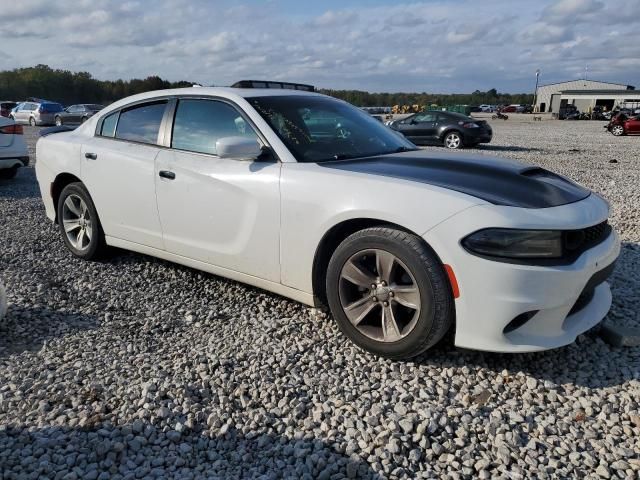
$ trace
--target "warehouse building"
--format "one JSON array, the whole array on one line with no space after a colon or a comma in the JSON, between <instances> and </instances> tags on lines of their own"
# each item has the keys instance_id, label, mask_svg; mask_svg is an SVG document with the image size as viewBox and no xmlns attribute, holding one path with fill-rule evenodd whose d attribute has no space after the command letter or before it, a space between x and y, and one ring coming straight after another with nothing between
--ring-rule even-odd
<instances>
[{"instance_id":1,"label":"warehouse building","mask_svg":"<svg viewBox=\"0 0 640 480\"><path fill-rule=\"evenodd\" d=\"M640 101L639 97L640 93L635 91L635 87L630 85L590 80L575 80L544 85L540 86L537 91L536 107L538 112L558 112L561 106L569 104L575 104L579 111L585 111L597 105L605 107L609 110L624 103L628 100Z\"/></svg>"}]
</instances>

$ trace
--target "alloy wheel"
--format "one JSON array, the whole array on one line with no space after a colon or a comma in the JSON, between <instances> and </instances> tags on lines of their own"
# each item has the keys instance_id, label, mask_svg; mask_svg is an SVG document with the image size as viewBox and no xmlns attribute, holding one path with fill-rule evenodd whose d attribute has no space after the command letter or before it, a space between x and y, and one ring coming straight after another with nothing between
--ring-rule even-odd
<instances>
[{"instance_id":1,"label":"alloy wheel","mask_svg":"<svg viewBox=\"0 0 640 480\"><path fill-rule=\"evenodd\" d=\"M55 122L56 126L60 126L62 125L62 121L60 117L56 117Z\"/></svg>"},{"instance_id":2,"label":"alloy wheel","mask_svg":"<svg viewBox=\"0 0 640 480\"><path fill-rule=\"evenodd\" d=\"M620 125L615 125L612 129L611 131L613 135L617 136L621 136L624 132L624 130L622 126Z\"/></svg>"},{"instance_id":3,"label":"alloy wheel","mask_svg":"<svg viewBox=\"0 0 640 480\"><path fill-rule=\"evenodd\" d=\"M63 216L62 221L67 238L73 247L80 251L84 251L89 248L93 234L93 222L88 208L84 200L79 195L71 194L65 200L63 206Z\"/></svg>"},{"instance_id":4,"label":"alloy wheel","mask_svg":"<svg viewBox=\"0 0 640 480\"><path fill-rule=\"evenodd\" d=\"M448 135L445 139L445 143L447 148L454 149L459 148L459 147L461 143L461 137L457 134L453 133Z\"/></svg>"},{"instance_id":5,"label":"alloy wheel","mask_svg":"<svg viewBox=\"0 0 640 480\"><path fill-rule=\"evenodd\" d=\"M366 249L355 254L342 266L340 278L339 293L341 305L346 316L353 326L362 334L374 340L382 342L395 342L409 335L415 327L421 311L421 299L420 290L414 276L404 263L394 255L382 249Z\"/></svg>"}]
</instances>

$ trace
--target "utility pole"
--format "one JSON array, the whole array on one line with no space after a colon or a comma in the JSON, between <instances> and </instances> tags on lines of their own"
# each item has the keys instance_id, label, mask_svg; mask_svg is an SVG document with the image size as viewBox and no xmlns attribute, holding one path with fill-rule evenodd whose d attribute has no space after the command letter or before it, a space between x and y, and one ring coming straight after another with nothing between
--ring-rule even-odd
<instances>
[{"instance_id":1,"label":"utility pole","mask_svg":"<svg viewBox=\"0 0 640 480\"><path fill-rule=\"evenodd\" d=\"M536 72L536 81L534 95L534 99L533 106L535 112L537 108L537 94L539 77L540 73L540 69L537 69Z\"/></svg>"}]
</instances>

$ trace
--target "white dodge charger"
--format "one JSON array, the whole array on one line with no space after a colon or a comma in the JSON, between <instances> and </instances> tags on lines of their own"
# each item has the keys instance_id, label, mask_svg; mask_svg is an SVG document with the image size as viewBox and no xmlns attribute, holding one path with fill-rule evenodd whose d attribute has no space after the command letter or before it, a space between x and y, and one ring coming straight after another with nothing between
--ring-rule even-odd
<instances>
[{"instance_id":1,"label":"white dodge charger","mask_svg":"<svg viewBox=\"0 0 640 480\"><path fill-rule=\"evenodd\" d=\"M393 358L413 357L434 345L453 327L456 346L504 352L536 351L566 345L604 318L613 300L606 280L620 251L619 237L608 224L609 206L605 200L565 178L538 167L482 156L423 151L367 114L345 102L311 92L309 86L248 81L229 88L189 88L144 93L113 103L74 131L51 133L38 140L36 171L48 218L57 223L66 247L76 256L92 260L109 245L144 253L259 287L310 305L327 302L340 329L356 344L377 354Z\"/></svg>"}]
</instances>

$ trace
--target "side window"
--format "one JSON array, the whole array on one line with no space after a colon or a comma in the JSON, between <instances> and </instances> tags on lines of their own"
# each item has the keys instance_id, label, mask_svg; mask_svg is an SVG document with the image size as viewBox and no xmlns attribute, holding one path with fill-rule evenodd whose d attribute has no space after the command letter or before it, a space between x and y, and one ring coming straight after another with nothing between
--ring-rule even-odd
<instances>
[{"instance_id":1,"label":"side window","mask_svg":"<svg viewBox=\"0 0 640 480\"><path fill-rule=\"evenodd\" d=\"M76 106L70 106L67 111L69 112L67 113L76 113L78 111Z\"/></svg>"},{"instance_id":2,"label":"side window","mask_svg":"<svg viewBox=\"0 0 640 480\"><path fill-rule=\"evenodd\" d=\"M216 155L216 141L225 137L236 137L241 136L258 140L257 136L251 127L234 107L226 103L213 100L189 99L181 99L178 104L175 116L171 144L171 148Z\"/></svg>"},{"instance_id":3,"label":"side window","mask_svg":"<svg viewBox=\"0 0 640 480\"><path fill-rule=\"evenodd\" d=\"M115 134L115 138L150 144L157 144L158 135L167 102L163 101L135 106L126 110L121 111L119 117Z\"/></svg>"},{"instance_id":4,"label":"side window","mask_svg":"<svg viewBox=\"0 0 640 480\"><path fill-rule=\"evenodd\" d=\"M115 134L116 126L118 122L118 118L119 112L114 112L106 117L103 121L99 135L102 136L114 138Z\"/></svg>"},{"instance_id":5,"label":"side window","mask_svg":"<svg viewBox=\"0 0 640 480\"><path fill-rule=\"evenodd\" d=\"M435 122L436 120L436 114L430 113L425 113L423 114L419 114L414 117L414 120L419 123Z\"/></svg>"}]
</instances>

